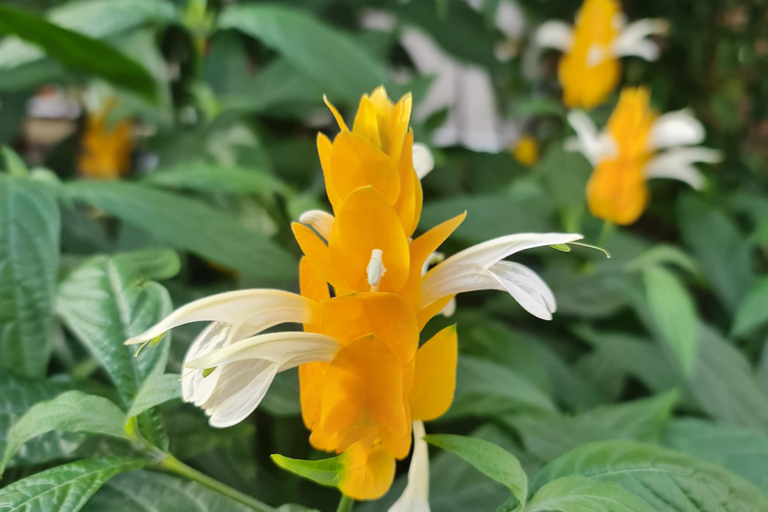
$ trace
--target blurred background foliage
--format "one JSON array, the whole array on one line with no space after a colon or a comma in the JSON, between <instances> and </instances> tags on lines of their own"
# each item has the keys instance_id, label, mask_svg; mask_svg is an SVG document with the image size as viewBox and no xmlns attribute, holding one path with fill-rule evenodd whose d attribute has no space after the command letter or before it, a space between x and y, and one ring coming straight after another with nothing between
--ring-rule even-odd
<instances>
[{"instance_id":1,"label":"blurred background foliage","mask_svg":"<svg viewBox=\"0 0 768 512\"><path fill-rule=\"evenodd\" d=\"M724 162L702 169L710 184L699 194L676 182L653 182L650 207L636 225L611 231L587 213L583 191L591 169L585 158L562 148L569 135L555 73L558 54L535 48L530 37L540 23L553 17L571 21L580 1L486 0L288 0L277 3L191 0L4 1L2 7L17 7L85 36L91 44L74 45L45 28L23 25L25 31L43 30L42 50L10 36L0 41L0 134L7 174L0 183L0 305L0 444L12 423L33 404L67 389L82 389L128 403L108 349L126 340L132 321L150 323L171 307L211 293L244 287L273 286L295 290L299 252L288 225L308 208L328 209L314 140L318 130L333 136L338 130L321 99L324 93L351 119L360 95L384 83L392 98L413 91L415 139L431 146L437 166L423 181L425 204L420 231L467 209L468 219L443 250L448 254L497 235L530 231L576 231L610 251L612 258L577 247L570 255L544 248L521 258L544 276L559 301L555 320L546 324L526 314L510 297L496 293L462 296L455 317L435 320L426 334L457 321L461 351L455 404L431 429L480 436L513 451L530 473L581 444L608 439L632 439L662 444L719 464L768 492L768 93L768 10L761 0L622 1L629 20L659 16L671 22L658 62L624 59L623 85L648 85L659 111L689 108L707 127L707 146L723 151ZM258 412L245 424L221 431L209 427L201 410L176 402L162 408L171 453L212 477L272 505L294 502L330 511L338 494L277 470L268 459L270 453L314 459L300 416L296 372L281 373ZM190 510L193 503L214 510L216 497L179 478L139 471L118 475L99 491L84 510L151 510L122 496L128 488L165 510ZM445 452L433 456L431 497L434 511L495 510L508 492ZM51 433L29 443L3 479L3 486L66 459L128 450L94 435ZM200 327L180 328L158 351L168 351L167 372L179 372L184 352ZM355 510L385 511L404 485L402 476L386 498ZM590 113L602 127L619 95ZM17 245L18 229L35 229L35 243ZM17 33L22 25L5 18L0 33ZM36 288L16 293L15 281L35 284ZM130 313L115 306L128 296ZM518 144L524 135L532 146L523 151Z\"/></svg>"}]
</instances>

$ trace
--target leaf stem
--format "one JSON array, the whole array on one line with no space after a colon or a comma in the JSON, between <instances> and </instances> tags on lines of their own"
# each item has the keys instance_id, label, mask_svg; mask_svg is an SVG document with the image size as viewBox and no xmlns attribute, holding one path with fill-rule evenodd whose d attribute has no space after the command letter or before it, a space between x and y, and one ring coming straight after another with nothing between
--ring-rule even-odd
<instances>
[{"instance_id":1,"label":"leaf stem","mask_svg":"<svg viewBox=\"0 0 768 512\"><path fill-rule=\"evenodd\" d=\"M354 503L353 499L343 494L339 503L336 512L351 512Z\"/></svg>"},{"instance_id":2,"label":"leaf stem","mask_svg":"<svg viewBox=\"0 0 768 512\"><path fill-rule=\"evenodd\" d=\"M258 512L274 512L273 508L259 501L254 498L228 486L188 466L177 459L172 454L167 454L163 460L157 465L161 468L189 479L220 493Z\"/></svg>"}]
</instances>

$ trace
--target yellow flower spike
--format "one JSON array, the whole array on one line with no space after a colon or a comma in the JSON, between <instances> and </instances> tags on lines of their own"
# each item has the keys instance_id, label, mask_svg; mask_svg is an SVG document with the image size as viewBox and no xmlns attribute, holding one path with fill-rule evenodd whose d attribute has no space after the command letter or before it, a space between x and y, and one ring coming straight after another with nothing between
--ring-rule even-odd
<instances>
[{"instance_id":1,"label":"yellow flower spike","mask_svg":"<svg viewBox=\"0 0 768 512\"><path fill-rule=\"evenodd\" d=\"M392 484L395 474L395 460L381 444L375 444L374 440L366 439L353 444L343 455L342 462L344 469L338 488L346 495L357 500L368 500L377 499L384 495Z\"/></svg>"},{"instance_id":2,"label":"yellow flower spike","mask_svg":"<svg viewBox=\"0 0 768 512\"><path fill-rule=\"evenodd\" d=\"M332 113L339 127L343 132L349 132L349 128L347 126L343 118L338 110L328 99L326 95L323 95L323 100L326 105Z\"/></svg>"},{"instance_id":3,"label":"yellow flower spike","mask_svg":"<svg viewBox=\"0 0 768 512\"><path fill-rule=\"evenodd\" d=\"M126 174L130 167L130 156L133 149L133 121L125 119L109 127L107 121L108 115L114 108L117 101L113 98L105 103L101 110L87 117L85 131L81 140L81 149L78 158L78 167L81 175L88 178L111 179L118 179Z\"/></svg>"},{"instance_id":4,"label":"yellow flower spike","mask_svg":"<svg viewBox=\"0 0 768 512\"><path fill-rule=\"evenodd\" d=\"M426 421L435 419L443 415L448 409L452 403L455 387L458 349L456 325L445 328L436 334L419 349L416 355L416 363L413 387L409 394L409 402L413 420L421 420Z\"/></svg>"},{"instance_id":5,"label":"yellow flower spike","mask_svg":"<svg viewBox=\"0 0 768 512\"><path fill-rule=\"evenodd\" d=\"M532 135L523 135L518 141L512 152L513 157L520 163L526 166L531 167L538 163L539 159L539 147L538 142Z\"/></svg>"}]
</instances>

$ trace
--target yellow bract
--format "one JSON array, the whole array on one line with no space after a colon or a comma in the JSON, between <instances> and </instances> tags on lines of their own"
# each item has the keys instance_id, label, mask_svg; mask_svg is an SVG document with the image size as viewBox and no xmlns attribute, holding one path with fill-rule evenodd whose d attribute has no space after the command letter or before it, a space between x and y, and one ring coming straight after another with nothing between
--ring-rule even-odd
<instances>
[{"instance_id":1,"label":"yellow bract","mask_svg":"<svg viewBox=\"0 0 768 512\"><path fill-rule=\"evenodd\" d=\"M607 131L615 145L615 154L597 164L589 181L587 189L587 195L590 212L596 217L621 225L631 224L637 220L644 210L648 201L647 179L644 174L644 167L653 154L648 145L648 139L651 127L658 114L650 108L650 93L646 88L624 89L616 107L608 122Z\"/></svg>"},{"instance_id":2,"label":"yellow bract","mask_svg":"<svg viewBox=\"0 0 768 512\"><path fill-rule=\"evenodd\" d=\"M571 49L560 60L558 72L563 91L563 100L566 106L571 107L591 108L602 103L617 86L621 70L620 60L613 54L613 44L619 33L620 28L615 21L621 13L620 4L615 0L586 0L577 14Z\"/></svg>"},{"instance_id":3,"label":"yellow bract","mask_svg":"<svg viewBox=\"0 0 768 512\"><path fill-rule=\"evenodd\" d=\"M320 303L318 321L304 326L306 331L330 336L344 345L330 363L316 362L299 366L303 420L311 432L310 441L317 449L344 454L342 458L345 469L339 488L355 499L376 499L388 490L394 477L395 459L405 458L410 450L412 420L431 420L446 412L452 400L455 383L457 344L455 327L443 330L419 349L419 333L424 324L444 307L451 296L421 308L422 267L431 254L463 221L463 215L439 225L415 240L411 239L421 214L422 190L412 162L413 133L408 127L411 110L410 94L393 104L382 87L361 99L351 132L336 108L327 102L341 129L333 142L321 134L318 138L318 150L335 219L326 242L305 225L293 223L293 232L305 256L300 265L301 295ZM382 274L373 287L367 272L374 253L381 254Z\"/></svg>"},{"instance_id":4,"label":"yellow bract","mask_svg":"<svg viewBox=\"0 0 768 512\"><path fill-rule=\"evenodd\" d=\"M115 104L114 100L106 102L105 106L98 112L87 117L85 131L81 140L81 149L78 158L79 171L84 177L106 179L117 179L126 174L130 165L130 155L133 148L133 122L129 120L123 120L113 126L108 126L107 118Z\"/></svg>"}]
</instances>

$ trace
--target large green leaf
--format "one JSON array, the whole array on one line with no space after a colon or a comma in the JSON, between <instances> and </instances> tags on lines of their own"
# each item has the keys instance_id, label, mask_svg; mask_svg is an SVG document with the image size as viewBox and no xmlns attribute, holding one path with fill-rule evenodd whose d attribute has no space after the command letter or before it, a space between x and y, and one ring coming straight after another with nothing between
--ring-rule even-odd
<instances>
[{"instance_id":1,"label":"large green leaf","mask_svg":"<svg viewBox=\"0 0 768 512\"><path fill-rule=\"evenodd\" d=\"M727 309L734 311L754 282L754 278L750 245L731 220L722 213L709 207L700 199L692 195L682 197L678 205L678 211L681 233L684 241L693 251L703 271L707 276L714 291Z\"/></svg>"},{"instance_id":2,"label":"large green leaf","mask_svg":"<svg viewBox=\"0 0 768 512\"><path fill-rule=\"evenodd\" d=\"M525 510L531 512L635 512L656 512L647 503L634 494L626 490L619 485L611 482L598 482L582 476L575 475L551 481L536 493Z\"/></svg>"},{"instance_id":3,"label":"large green leaf","mask_svg":"<svg viewBox=\"0 0 768 512\"><path fill-rule=\"evenodd\" d=\"M650 266L643 271L646 294L651 314L664 338L685 373L689 374L693 369L696 359L697 340L696 333L697 316L693 299L685 287L672 272L660 266Z\"/></svg>"},{"instance_id":4,"label":"large green leaf","mask_svg":"<svg viewBox=\"0 0 768 512\"><path fill-rule=\"evenodd\" d=\"M198 201L180 195L146 187L136 183L81 181L67 184L65 189L75 199L106 211L115 216L148 232L158 239L166 242L178 248L187 250L241 272L245 275L266 280L285 280L294 278L297 272L297 263L293 257L262 234L241 226L237 220Z\"/></svg>"},{"instance_id":5,"label":"large green leaf","mask_svg":"<svg viewBox=\"0 0 768 512\"><path fill-rule=\"evenodd\" d=\"M44 511L75 512L80 510L101 485L116 474L144 467L152 463L151 459L120 457L103 457L83 460L49 469L8 485L0 490L0 512L40 512Z\"/></svg>"},{"instance_id":6,"label":"large green leaf","mask_svg":"<svg viewBox=\"0 0 768 512\"><path fill-rule=\"evenodd\" d=\"M328 26L302 11L280 5L242 5L226 9L219 19L219 27L223 29L236 29L258 39L279 53L299 71L305 73L323 85L331 95L338 94L349 100L356 99L363 93L372 91L376 87L387 82L385 68L355 40L347 35Z\"/></svg>"},{"instance_id":7,"label":"large green leaf","mask_svg":"<svg viewBox=\"0 0 768 512\"><path fill-rule=\"evenodd\" d=\"M170 313L172 306L167 290L157 283L149 280L154 277L168 277L171 271L178 268L178 263L172 251L162 250L145 250L111 256L96 256L87 260L69 274L60 285L57 301L57 311L65 324L92 353L104 368L117 387L124 406L131 404L143 381L151 374L164 372L169 344L165 342L157 348L142 351L134 358L135 347L124 346L124 341L141 333Z\"/></svg>"},{"instance_id":8,"label":"large green leaf","mask_svg":"<svg viewBox=\"0 0 768 512\"><path fill-rule=\"evenodd\" d=\"M537 387L508 368L484 359L468 356L461 356L458 361L456 394L452 405L444 417L477 416L492 416L517 411L538 411L551 412L556 410L551 398Z\"/></svg>"},{"instance_id":9,"label":"large green leaf","mask_svg":"<svg viewBox=\"0 0 768 512\"><path fill-rule=\"evenodd\" d=\"M53 399L39 403L30 408L10 429L0 466L0 475L8 462L27 441L50 431L83 432L108 435L120 438L130 439L125 430L126 417L124 412L108 399L76 391L68 391Z\"/></svg>"},{"instance_id":10,"label":"large green leaf","mask_svg":"<svg viewBox=\"0 0 768 512\"><path fill-rule=\"evenodd\" d=\"M286 186L273 176L265 171L252 170L235 167L227 167L205 164L182 165L169 169L160 169L146 175L144 182L153 185L206 192L221 192L241 194L260 194L286 191Z\"/></svg>"},{"instance_id":11,"label":"large green leaf","mask_svg":"<svg viewBox=\"0 0 768 512\"><path fill-rule=\"evenodd\" d=\"M571 416L552 414L535 414L510 416L504 420L511 424L519 433L527 451L546 462L550 461L578 446L592 442L614 439L626 439L651 442L657 442L671 418L673 409L679 394L675 390L655 397L614 405L608 405Z\"/></svg>"},{"instance_id":12,"label":"large green leaf","mask_svg":"<svg viewBox=\"0 0 768 512\"><path fill-rule=\"evenodd\" d=\"M246 506L195 482L162 473L141 470L119 475L105 484L82 509L85 512L103 512L108 511L131 512L212 512L216 511L229 512L252 512L257 510Z\"/></svg>"},{"instance_id":13,"label":"large green leaf","mask_svg":"<svg viewBox=\"0 0 768 512\"><path fill-rule=\"evenodd\" d=\"M739 304L736 313L732 329L733 336L743 336L768 323L768 278L763 278L757 282Z\"/></svg>"},{"instance_id":14,"label":"large green leaf","mask_svg":"<svg viewBox=\"0 0 768 512\"><path fill-rule=\"evenodd\" d=\"M181 398L181 389L180 376L177 374L156 374L150 376L145 380L131 406L127 414L128 418L134 417L154 407L165 403L169 401Z\"/></svg>"},{"instance_id":15,"label":"large green leaf","mask_svg":"<svg viewBox=\"0 0 768 512\"><path fill-rule=\"evenodd\" d=\"M768 496L748 482L718 466L685 454L648 444L626 441L610 441L584 445L562 456L544 468L537 478L534 489L539 489L547 483L566 476L579 475L601 482L615 482L644 500L657 512L755 512L759 510L768 510Z\"/></svg>"},{"instance_id":16,"label":"large green leaf","mask_svg":"<svg viewBox=\"0 0 768 512\"><path fill-rule=\"evenodd\" d=\"M518 460L515 456L497 445L478 438L446 434L433 434L425 436L425 440L431 444L454 453L471 464L487 476L507 487L519 502L521 509L524 509L527 496L527 477Z\"/></svg>"},{"instance_id":17,"label":"large green leaf","mask_svg":"<svg viewBox=\"0 0 768 512\"><path fill-rule=\"evenodd\" d=\"M768 495L768 437L756 431L695 419L681 419L673 421L663 435L662 442L667 447L690 454L723 467L751 482Z\"/></svg>"},{"instance_id":18,"label":"large green leaf","mask_svg":"<svg viewBox=\"0 0 768 512\"><path fill-rule=\"evenodd\" d=\"M154 100L157 93L154 80L144 68L107 44L74 31L66 29L20 10L7 6L0 5L0 34L13 35L43 49L46 53L72 71L91 73L107 80L116 86L130 90Z\"/></svg>"},{"instance_id":19,"label":"large green leaf","mask_svg":"<svg viewBox=\"0 0 768 512\"><path fill-rule=\"evenodd\" d=\"M0 366L17 374L32 377L45 376L52 347L50 343L53 302L59 257L60 229L59 209L54 197L43 184L21 177L15 177L0 173L0 284Z\"/></svg>"}]
</instances>

